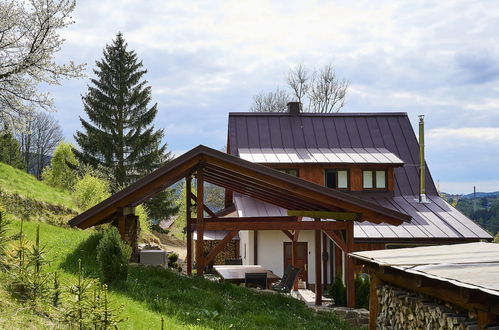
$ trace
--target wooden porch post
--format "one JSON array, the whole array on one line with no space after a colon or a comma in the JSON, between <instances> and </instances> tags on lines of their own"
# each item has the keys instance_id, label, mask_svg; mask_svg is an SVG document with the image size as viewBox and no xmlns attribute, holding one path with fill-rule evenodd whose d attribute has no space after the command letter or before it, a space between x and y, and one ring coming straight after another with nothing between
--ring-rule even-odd
<instances>
[{"instance_id":1,"label":"wooden porch post","mask_svg":"<svg viewBox=\"0 0 499 330\"><path fill-rule=\"evenodd\" d=\"M354 221L347 221L346 237L347 245L347 250L345 256L346 260L346 272L347 298L347 306L351 308L355 308L355 297L354 266L352 257L350 257L346 254L353 252L354 248L353 239L354 241L354 231L353 233L354 225Z\"/></svg>"},{"instance_id":2,"label":"wooden porch post","mask_svg":"<svg viewBox=\"0 0 499 330\"><path fill-rule=\"evenodd\" d=\"M257 265L258 263L258 231L256 230L254 230L254 240L253 244L254 252L253 250L254 258L254 264Z\"/></svg>"},{"instance_id":3,"label":"wooden porch post","mask_svg":"<svg viewBox=\"0 0 499 330\"><path fill-rule=\"evenodd\" d=\"M196 229L197 233L196 248L197 275L203 275L204 269L204 206L204 200L203 196L204 192L204 187L203 172L201 168L197 172L197 218Z\"/></svg>"},{"instance_id":4,"label":"wooden porch post","mask_svg":"<svg viewBox=\"0 0 499 330\"><path fill-rule=\"evenodd\" d=\"M187 251L187 255L186 259L187 267L187 274L192 276L192 232L191 207L192 206L191 199L191 183L192 179L190 175L186 179L186 229Z\"/></svg>"},{"instance_id":5,"label":"wooden porch post","mask_svg":"<svg viewBox=\"0 0 499 330\"><path fill-rule=\"evenodd\" d=\"M322 260L321 256L322 244L321 240L322 236L322 231L317 229L315 231L315 289L315 293L316 297L315 301L315 305L319 306L322 305L322 275L321 266ZM315 218L315 222L322 220L319 218Z\"/></svg>"},{"instance_id":6,"label":"wooden porch post","mask_svg":"<svg viewBox=\"0 0 499 330\"><path fill-rule=\"evenodd\" d=\"M369 330L374 330L376 329L378 310L379 306L378 308L377 288L381 282L381 281L377 275L373 272L371 275L370 284L369 307Z\"/></svg>"},{"instance_id":7,"label":"wooden porch post","mask_svg":"<svg viewBox=\"0 0 499 330\"><path fill-rule=\"evenodd\" d=\"M298 252L298 248L297 243L299 235L299 231L297 230L295 230L293 234L292 241L292 265L293 267L297 267ZM297 276L293 284L293 289L294 291L298 291L298 276ZM305 271L307 270L302 270Z\"/></svg>"}]
</instances>

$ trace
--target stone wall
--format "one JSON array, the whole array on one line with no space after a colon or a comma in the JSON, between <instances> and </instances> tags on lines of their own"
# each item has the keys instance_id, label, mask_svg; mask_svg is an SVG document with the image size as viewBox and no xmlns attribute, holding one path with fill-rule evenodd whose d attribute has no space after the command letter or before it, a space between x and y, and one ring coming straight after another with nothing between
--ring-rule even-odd
<instances>
[{"instance_id":1,"label":"stone wall","mask_svg":"<svg viewBox=\"0 0 499 330\"><path fill-rule=\"evenodd\" d=\"M378 306L377 325L377 329L477 329L477 315L429 296L415 293L392 285L384 284L377 287Z\"/></svg>"}]
</instances>

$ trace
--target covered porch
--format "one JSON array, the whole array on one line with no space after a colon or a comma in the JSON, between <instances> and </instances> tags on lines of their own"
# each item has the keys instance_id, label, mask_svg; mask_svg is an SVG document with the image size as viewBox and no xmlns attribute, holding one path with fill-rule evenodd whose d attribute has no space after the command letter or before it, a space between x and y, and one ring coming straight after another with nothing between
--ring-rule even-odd
<instances>
[{"instance_id":1,"label":"covered porch","mask_svg":"<svg viewBox=\"0 0 499 330\"><path fill-rule=\"evenodd\" d=\"M353 221L364 221L397 225L410 220L409 216L334 190L290 176L273 169L238 158L204 146L198 146L71 220L69 225L84 228L108 222L114 222L118 227L123 239L135 248L138 232L137 218L133 213L133 208L185 177L187 185L186 201L187 215L187 274L192 274L193 259L195 255L197 275L202 275L206 266L224 247L229 241L241 231L280 231L290 238L292 247L292 264L297 265L297 243L302 231L313 231L315 237L314 256L316 261L314 270L316 286L317 305L321 303L320 298L322 294L322 278L321 257L323 250L323 234L327 235L345 253L353 252ZM209 209L204 203L204 185L206 181L234 192L254 198L287 210L286 215L261 217L223 217ZM355 306L353 262L347 257L346 278L348 306ZM206 254L203 236L205 231L228 231L223 239ZM193 230L197 232L197 240L193 250Z\"/></svg>"}]
</instances>

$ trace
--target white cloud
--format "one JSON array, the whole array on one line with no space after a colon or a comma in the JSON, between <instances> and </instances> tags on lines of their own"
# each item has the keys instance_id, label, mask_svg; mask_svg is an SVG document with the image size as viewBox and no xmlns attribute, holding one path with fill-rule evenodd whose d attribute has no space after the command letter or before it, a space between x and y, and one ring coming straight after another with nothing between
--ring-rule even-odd
<instances>
[{"instance_id":1,"label":"white cloud","mask_svg":"<svg viewBox=\"0 0 499 330\"><path fill-rule=\"evenodd\" d=\"M499 127L464 127L462 128L438 128L432 129L427 133L429 138L434 139L450 139L451 141L455 141L455 139L459 139L474 140L469 143L484 142L494 142L499 143Z\"/></svg>"}]
</instances>

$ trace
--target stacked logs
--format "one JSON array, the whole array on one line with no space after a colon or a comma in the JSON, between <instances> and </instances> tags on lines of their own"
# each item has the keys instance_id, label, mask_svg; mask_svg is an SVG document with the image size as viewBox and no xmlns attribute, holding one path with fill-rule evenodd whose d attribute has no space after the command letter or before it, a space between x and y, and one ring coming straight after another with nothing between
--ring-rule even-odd
<instances>
[{"instance_id":1,"label":"stacked logs","mask_svg":"<svg viewBox=\"0 0 499 330\"><path fill-rule=\"evenodd\" d=\"M453 306L441 302L431 297L407 291L400 288L385 284L377 287L378 307L377 325L378 329L471 329L477 329L477 324L476 315L469 314L465 311L459 311Z\"/></svg>"}]
</instances>

